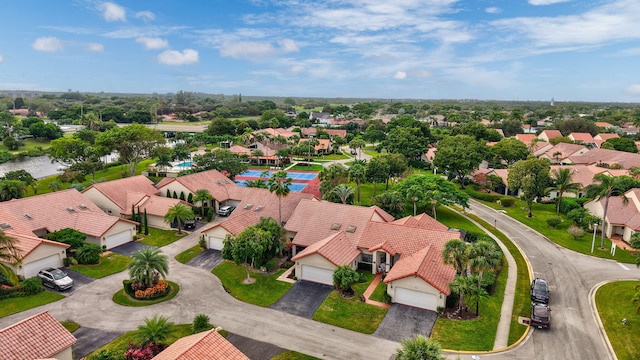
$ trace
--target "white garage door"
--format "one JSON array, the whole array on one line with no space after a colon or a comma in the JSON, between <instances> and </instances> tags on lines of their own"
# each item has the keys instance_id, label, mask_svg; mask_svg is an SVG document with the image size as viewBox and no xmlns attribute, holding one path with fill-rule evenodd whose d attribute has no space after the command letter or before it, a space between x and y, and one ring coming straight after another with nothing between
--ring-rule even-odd
<instances>
[{"instance_id":1,"label":"white garage door","mask_svg":"<svg viewBox=\"0 0 640 360\"><path fill-rule=\"evenodd\" d=\"M432 294L399 287L395 287L395 296L393 300L396 303L427 309L432 310L437 310L437 299L436 295Z\"/></svg>"},{"instance_id":2,"label":"white garage door","mask_svg":"<svg viewBox=\"0 0 640 360\"><path fill-rule=\"evenodd\" d=\"M105 241L106 243L107 249L110 249L129 242L132 241L132 237L131 232L132 231L128 230L106 237Z\"/></svg>"},{"instance_id":3,"label":"white garage door","mask_svg":"<svg viewBox=\"0 0 640 360\"><path fill-rule=\"evenodd\" d=\"M330 270L316 267L307 265L302 265L302 273L300 279L329 285L333 285L333 270Z\"/></svg>"},{"instance_id":4,"label":"white garage door","mask_svg":"<svg viewBox=\"0 0 640 360\"><path fill-rule=\"evenodd\" d=\"M63 260L59 254L54 254L44 258L34 261L24 265L24 277L28 278L36 276L39 271L45 268L51 267L56 268L63 266Z\"/></svg>"},{"instance_id":5,"label":"white garage door","mask_svg":"<svg viewBox=\"0 0 640 360\"><path fill-rule=\"evenodd\" d=\"M209 249L220 250L222 250L223 246L223 239L221 238L210 236L209 239Z\"/></svg>"}]
</instances>

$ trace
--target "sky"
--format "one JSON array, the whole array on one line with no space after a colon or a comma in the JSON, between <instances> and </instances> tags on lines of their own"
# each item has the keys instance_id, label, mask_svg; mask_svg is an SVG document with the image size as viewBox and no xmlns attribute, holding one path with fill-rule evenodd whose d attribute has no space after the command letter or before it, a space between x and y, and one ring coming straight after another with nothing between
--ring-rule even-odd
<instances>
[{"instance_id":1,"label":"sky","mask_svg":"<svg viewBox=\"0 0 640 360\"><path fill-rule=\"evenodd\" d=\"M203 92L212 94L297 97L409 99L465 99L498 100L640 102L640 0L222 0L121 0L111 1L89 0L21 0L0 12L0 90L16 90L145 93Z\"/></svg>"}]
</instances>

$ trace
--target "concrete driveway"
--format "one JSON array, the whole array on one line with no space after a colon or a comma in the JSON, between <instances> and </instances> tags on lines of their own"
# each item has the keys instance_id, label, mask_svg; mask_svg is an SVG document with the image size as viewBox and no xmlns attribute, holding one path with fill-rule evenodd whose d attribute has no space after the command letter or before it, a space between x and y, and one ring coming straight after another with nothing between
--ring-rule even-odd
<instances>
[{"instance_id":1,"label":"concrete driveway","mask_svg":"<svg viewBox=\"0 0 640 360\"><path fill-rule=\"evenodd\" d=\"M313 315L317 310L321 304L333 289L332 286L305 281L300 280L296 282L292 288L277 302L270 308L284 311L291 314L311 319Z\"/></svg>"},{"instance_id":2,"label":"concrete driveway","mask_svg":"<svg viewBox=\"0 0 640 360\"><path fill-rule=\"evenodd\" d=\"M73 346L74 358L80 359L104 345L112 341L123 334L125 332L109 331L86 327L81 327L72 334L77 338L77 343Z\"/></svg>"},{"instance_id":3,"label":"concrete driveway","mask_svg":"<svg viewBox=\"0 0 640 360\"><path fill-rule=\"evenodd\" d=\"M74 286L70 290L66 291L66 293L71 294L75 292L76 290L85 285L92 283L95 279L69 269L64 269L64 270L68 275L70 277L74 280Z\"/></svg>"},{"instance_id":4,"label":"concrete driveway","mask_svg":"<svg viewBox=\"0 0 640 360\"><path fill-rule=\"evenodd\" d=\"M158 247L148 245L141 243L133 241L128 243L127 243L114 248L110 249L110 251L121 254L122 255L130 257L133 253L137 252L146 247L149 247L156 248Z\"/></svg>"},{"instance_id":5,"label":"concrete driveway","mask_svg":"<svg viewBox=\"0 0 640 360\"><path fill-rule=\"evenodd\" d=\"M270 360L275 356L288 350L265 342L255 340L229 332L226 339L250 359L255 360Z\"/></svg>"},{"instance_id":6,"label":"concrete driveway","mask_svg":"<svg viewBox=\"0 0 640 360\"><path fill-rule=\"evenodd\" d=\"M185 264L188 265L202 268L209 271L210 271L219 265L222 261L221 252L218 250L211 249L207 249L190 260Z\"/></svg>"},{"instance_id":7,"label":"concrete driveway","mask_svg":"<svg viewBox=\"0 0 640 360\"><path fill-rule=\"evenodd\" d=\"M438 315L434 311L398 304L393 304L385 316L385 317L377 329L374 335L388 340L400 342L407 338L413 337L417 334L422 334L429 337Z\"/></svg>"}]
</instances>

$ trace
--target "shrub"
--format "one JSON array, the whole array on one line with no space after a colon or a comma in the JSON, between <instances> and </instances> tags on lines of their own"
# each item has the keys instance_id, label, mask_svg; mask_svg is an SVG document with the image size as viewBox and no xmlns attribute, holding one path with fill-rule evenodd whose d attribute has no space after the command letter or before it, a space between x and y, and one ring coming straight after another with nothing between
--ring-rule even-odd
<instances>
[{"instance_id":1,"label":"shrub","mask_svg":"<svg viewBox=\"0 0 640 360\"><path fill-rule=\"evenodd\" d=\"M203 314L198 314L194 319L192 325L192 333L194 334L209 330L213 328L214 326L210 323L210 319L208 316Z\"/></svg>"},{"instance_id":2,"label":"shrub","mask_svg":"<svg viewBox=\"0 0 640 360\"><path fill-rule=\"evenodd\" d=\"M554 218L550 218L546 221L549 227L554 228L561 224L562 220L560 217L552 217Z\"/></svg>"},{"instance_id":3,"label":"shrub","mask_svg":"<svg viewBox=\"0 0 640 360\"><path fill-rule=\"evenodd\" d=\"M493 294L494 286L496 282L497 274L494 272L484 272L482 277L481 286L484 289L490 294Z\"/></svg>"},{"instance_id":4,"label":"shrub","mask_svg":"<svg viewBox=\"0 0 640 360\"><path fill-rule=\"evenodd\" d=\"M571 211L578 208L582 208L584 203L590 199L586 198L571 198L563 197L562 202L560 206L560 212L564 214L568 214Z\"/></svg>"},{"instance_id":5,"label":"shrub","mask_svg":"<svg viewBox=\"0 0 640 360\"><path fill-rule=\"evenodd\" d=\"M98 353L89 357L88 360L125 360L125 358L124 354L119 351L115 350L111 350L103 349Z\"/></svg>"},{"instance_id":6,"label":"shrub","mask_svg":"<svg viewBox=\"0 0 640 360\"><path fill-rule=\"evenodd\" d=\"M515 201L516 200L510 197L503 197L498 201L500 201L500 205L504 207L511 207L514 205Z\"/></svg>"},{"instance_id":7,"label":"shrub","mask_svg":"<svg viewBox=\"0 0 640 360\"><path fill-rule=\"evenodd\" d=\"M207 220L207 222L211 222L212 218L213 220L214 212L212 207L208 208L206 216Z\"/></svg>"},{"instance_id":8,"label":"shrub","mask_svg":"<svg viewBox=\"0 0 640 360\"><path fill-rule=\"evenodd\" d=\"M568 233L576 240L581 237L584 236L585 232L580 226L575 225L571 225L567 230Z\"/></svg>"},{"instance_id":9,"label":"shrub","mask_svg":"<svg viewBox=\"0 0 640 360\"><path fill-rule=\"evenodd\" d=\"M65 257L63 260L63 264L66 268L67 267L71 265L71 258L69 257Z\"/></svg>"},{"instance_id":10,"label":"shrub","mask_svg":"<svg viewBox=\"0 0 640 360\"><path fill-rule=\"evenodd\" d=\"M633 234L632 234L629 242L632 248L636 249L640 249L640 233L635 233Z\"/></svg>"},{"instance_id":11,"label":"shrub","mask_svg":"<svg viewBox=\"0 0 640 360\"><path fill-rule=\"evenodd\" d=\"M86 235L81 232L71 228L65 228L60 230L49 233L43 236L47 239L64 243L70 245L72 249L77 249L85 244Z\"/></svg>"},{"instance_id":12,"label":"shrub","mask_svg":"<svg viewBox=\"0 0 640 360\"><path fill-rule=\"evenodd\" d=\"M79 248L75 253L75 257L80 264L98 264L100 260L100 256L102 252L102 248L99 245L87 243Z\"/></svg>"},{"instance_id":13,"label":"shrub","mask_svg":"<svg viewBox=\"0 0 640 360\"><path fill-rule=\"evenodd\" d=\"M45 289L42 287L42 283L41 280L37 277L33 277L22 281L22 288L23 292L27 295L34 295L39 293L43 291Z\"/></svg>"},{"instance_id":14,"label":"shrub","mask_svg":"<svg viewBox=\"0 0 640 360\"><path fill-rule=\"evenodd\" d=\"M272 271L278 267L279 259L277 258L272 258L266 262L265 266L267 270L268 271Z\"/></svg>"},{"instance_id":15,"label":"shrub","mask_svg":"<svg viewBox=\"0 0 640 360\"><path fill-rule=\"evenodd\" d=\"M500 195L475 191L469 188L466 188L465 191L472 197L476 199L488 202L490 202L494 203L502 199L503 196Z\"/></svg>"},{"instance_id":16,"label":"shrub","mask_svg":"<svg viewBox=\"0 0 640 360\"><path fill-rule=\"evenodd\" d=\"M158 298L166 295L170 290L170 286L166 281L160 280L155 286L148 288L144 289L135 290L134 294L134 298L141 300L150 300Z\"/></svg>"},{"instance_id":17,"label":"shrub","mask_svg":"<svg viewBox=\"0 0 640 360\"><path fill-rule=\"evenodd\" d=\"M130 342L128 349L125 353L123 357L127 360L151 360L163 350L165 347L154 343L150 343L137 346Z\"/></svg>"},{"instance_id":18,"label":"shrub","mask_svg":"<svg viewBox=\"0 0 640 360\"><path fill-rule=\"evenodd\" d=\"M477 242L478 240L482 240L487 238L488 237L484 234L476 232L474 232L468 231L470 232L466 232L464 239L466 242L473 243Z\"/></svg>"},{"instance_id":19,"label":"shrub","mask_svg":"<svg viewBox=\"0 0 640 360\"><path fill-rule=\"evenodd\" d=\"M200 238L198 243L199 245L202 249L206 249L207 245L206 242L205 237L203 234Z\"/></svg>"}]
</instances>

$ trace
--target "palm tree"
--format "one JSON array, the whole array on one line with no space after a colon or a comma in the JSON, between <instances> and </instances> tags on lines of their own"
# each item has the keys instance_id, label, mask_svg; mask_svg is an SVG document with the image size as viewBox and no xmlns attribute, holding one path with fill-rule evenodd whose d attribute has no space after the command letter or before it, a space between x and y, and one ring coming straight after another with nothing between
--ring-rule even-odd
<instances>
[{"instance_id":1,"label":"palm tree","mask_svg":"<svg viewBox=\"0 0 640 360\"><path fill-rule=\"evenodd\" d=\"M352 187L345 184L339 184L339 185L335 187L332 191L341 201L345 205L350 197L354 194L354 190Z\"/></svg>"},{"instance_id":2,"label":"palm tree","mask_svg":"<svg viewBox=\"0 0 640 360\"><path fill-rule=\"evenodd\" d=\"M464 303L464 296L471 291L471 289L476 287L475 283L475 279L472 277L468 277L460 275L457 275L454 280L449 286L451 291L458 294L459 298L458 305L458 310L461 310Z\"/></svg>"},{"instance_id":3,"label":"palm tree","mask_svg":"<svg viewBox=\"0 0 640 360\"><path fill-rule=\"evenodd\" d=\"M501 262L503 254L495 243L487 240L481 240L469 246L468 256L470 265L474 272L478 273L478 287L481 287L482 279L484 271L491 271L496 269Z\"/></svg>"},{"instance_id":4,"label":"palm tree","mask_svg":"<svg viewBox=\"0 0 640 360\"><path fill-rule=\"evenodd\" d=\"M204 217L204 208L206 203L207 205L209 201L214 199L208 189L199 189L194 192L193 199L194 203L199 203L200 207L201 217Z\"/></svg>"},{"instance_id":5,"label":"palm tree","mask_svg":"<svg viewBox=\"0 0 640 360\"><path fill-rule=\"evenodd\" d=\"M358 163L354 163L349 170L349 176L351 180L356 182L357 196L357 202L360 203L360 193L361 183L366 177L366 168L364 164Z\"/></svg>"},{"instance_id":6,"label":"palm tree","mask_svg":"<svg viewBox=\"0 0 640 360\"><path fill-rule=\"evenodd\" d=\"M170 167L171 167L171 155L163 153L158 156L158 159L155 164L156 167L162 170L164 170Z\"/></svg>"},{"instance_id":7,"label":"palm tree","mask_svg":"<svg viewBox=\"0 0 640 360\"><path fill-rule=\"evenodd\" d=\"M442 350L440 344L432 340L421 334L420 334L415 337L406 339L402 342L402 347L396 350L396 360L443 360L445 359L442 354Z\"/></svg>"},{"instance_id":8,"label":"palm tree","mask_svg":"<svg viewBox=\"0 0 640 360\"><path fill-rule=\"evenodd\" d=\"M558 151L557 151L552 154L552 155L555 159L558 164L560 163L559 158L562 154L562 152Z\"/></svg>"},{"instance_id":9,"label":"palm tree","mask_svg":"<svg viewBox=\"0 0 640 360\"><path fill-rule=\"evenodd\" d=\"M405 210L405 200L402 195L398 192L394 191L387 191L383 193L375 196L371 198L371 203L381 208L393 216L396 217L400 216Z\"/></svg>"},{"instance_id":10,"label":"palm tree","mask_svg":"<svg viewBox=\"0 0 640 360\"><path fill-rule=\"evenodd\" d=\"M182 234L182 226L185 221L194 219L195 216L191 208L183 203L179 203L175 205L170 207L164 217L164 222L168 224L172 224L177 221L178 230L178 234Z\"/></svg>"},{"instance_id":11,"label":"palm tree","mask_svg":"<svg viewBox=\"0 0 640 360\"><path fill-rule=\"evenodd\" d=\"M168 274L169 268L167 256L163 255L160 248L145 247L137 252L136 252L131 255L132 260L128 266L129 274L132 280L141 282L148 288L153 287L157 281L156 280L156 274L158 274L164 278Z\"/></svg>"},{"instance_id":12,"label":"palm tree","mask_svg":"<svg viewBox=\"0 0 640 360\"><path fill-rule=\"evenodd\" d=\"M256 163L260 163L259 157L264 156L264 152L262 150L258 149L255 149L251 151L251 156L256 158Z\"/></svg>"},{"instance_id":13,"label":"palm tree","mask_svg":"<svg viewBox=\"0 0 640 360\"><path fill-rule=\"evenodd\" d=\"M458 239L452 239L447 242L442 252L443 259L443 263L453 265L454 269L463 276L466 276L467 263L469 258L468 255L468 248L467 244L463 241Z\"/></svg>"},{"instance_id":14,"label":"palm tree","mask_svg":"<svg viewBox=\"0 0 640 360\"><path fill-rule=\"evenodd\" d=\"M551 174L553 185L546 190L548 191L557 191L558 193L556 205L556 214L558 215L562 203L563 195L567 192L571 192L575 193L580 190L582 184L572 182L573 174L571 170L567 168L562 169L556 169L552 170Z\"/></svg>"},{"instance_id":15,"label":"palm tree","mask_svg":"<svg viewBox=\"0 0 640 360\"><path fill-rule=\"evenodd\" d=\"M173 329L173 323L168 321L167 317L154 315L152 319L145 318L144 320L145 324L139 326L135 336L142 344L148 344L152 343L162 345L166 342Z\"/></svg>"},{"instance_id":16,"label":"palm tree","mask_svg":"<svg viewBox=\"0 0 640 360\"><path fill-rule=\"evenodd\" d=\"M406 189L405 195L407 199L411 201L413 205L413 216L416 216L417 212L417 203L425 196L425 192L424 192L422 187L418 185L413 185ZM433 214L435 219L435 206L434 204L432 213Z\"/></svg>"},{"instance_id":17,"label":"palm tree","mask_svg":"<svg viewBox=\"0 0 640 360\"><path fill-rule=\"evenodd\" d=\"M286 196L291 192L289 187L292 183L292 179L288 177L287 171L281 170L272 174L271 178L268 181L268 188L271 193L275 193L278 198L279 208L279 221L278 225L282 225L282 216L281 199Z\"/></svg>"},{"instance_id":18,"label":"palm tree","mask_svg":"<svg viewBox=\"0 0 640 360\"><path fill-rule=\"evenodd\" d=\"M472 286L469 288L468 295L468 301L476 304L476 316L479 316L479 303L484 300L488 298L489 296L488 292L482 287L480 286ZM474 276L475 277L478 275L474 275L471 279L472 281Z\"/></svg>"},{"instance_id":19,"label":"palm tree","mask_svg":"<svg viewBox=\"0 0 640 360\"><path fill-rule=\"evenodd\" d=\"M601 249L604 249L605 243L604 244L608 208L610 197L620 195L625 206L628 202L628 198L624 195L625 189L622 177L614 177L601 173L595 175L593 179L594 183L586 187L587 192L587 196L592 197L597 201L600 201L603 197L605 200L602 225L601 244Z\"/></svg>"},{"instance_id":20,"label":"palm tree","mask_svg":"<svg viewBox=\"0 0 640 360\"><path fill-rule=\"evenodd\" d=\"M12 285L16 285L19 280L13 269L4 263L17 264L21 261L20 255L20 251L17 247L17 240L14 238L5 234L4 231L0 230L0 275L4 276Z\"/></svg>"}]
</instances>

